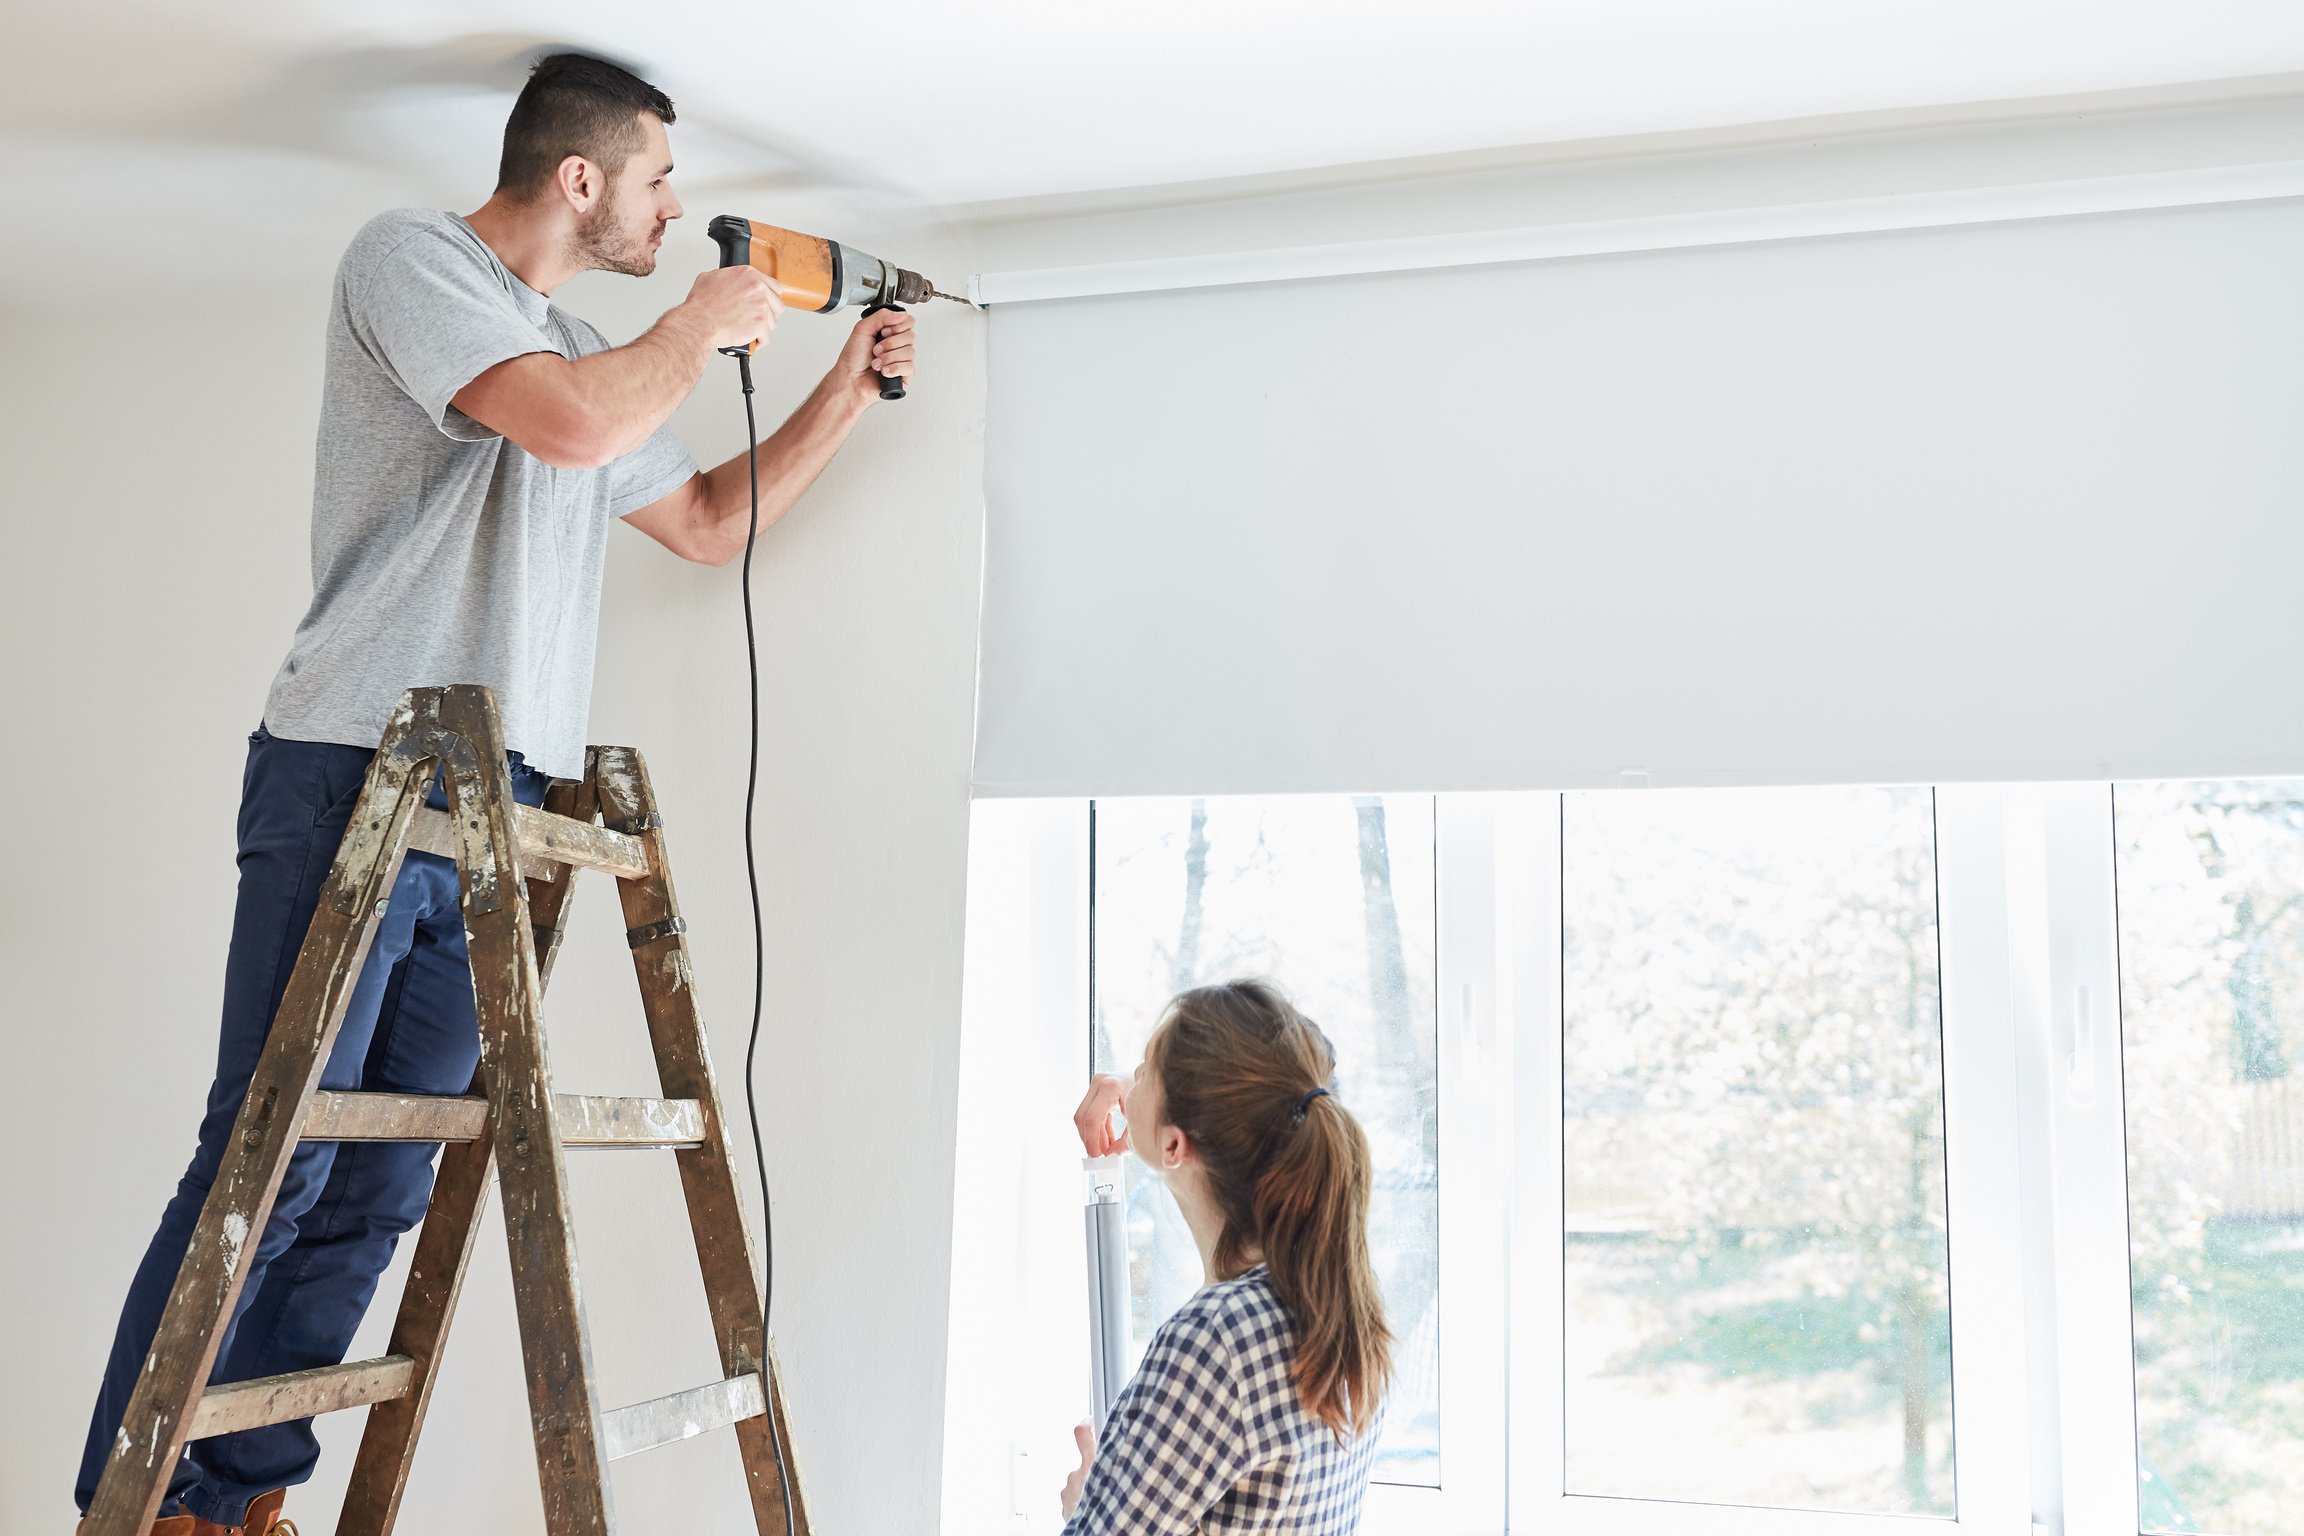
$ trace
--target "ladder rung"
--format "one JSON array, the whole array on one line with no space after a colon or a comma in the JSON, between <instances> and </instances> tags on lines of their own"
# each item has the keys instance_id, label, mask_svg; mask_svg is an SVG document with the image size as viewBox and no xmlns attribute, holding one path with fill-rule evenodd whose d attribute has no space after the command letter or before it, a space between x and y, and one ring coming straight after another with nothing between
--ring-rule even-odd
<instances>
[{"instance_id":1,"label":"ladder rung","mask_svg":"<svg viewBox=\"0 0 2304 1536\"><path fill-rule=\"evenodd\" d=\"M301 1134L305 1140L457 1142L475 1140L487 1124L488 1102L479 1096L438 1096L316 1091ZM699 1145L704 1135L701 1105L696 1099L555 1094L555 1122L563 1145L573 1148L681 1148Z\"/></svg>"},{"instance_id":2,"label":"ladder rung","mask_svg":"<svg viewBox=\"0 0 2304 1536\"><path fill-rule=\"evenodd\" d=\"M767 1408L760 1374L752 1373L608 1412L601 1417L602 1459L611 1461L688 1438L763 1414Z\"/></svg>"},{"instance_id":3,"label":"ladder rung","mask_svg":"<svg viewBox=\"0 0 2304 1536\"><path fill-rule=\"evenodd\" d=\"M392 1355L374 1359L207 1387L195 1409L185 1438L195 1439L292 1421L310 1416L397 1399L405 1393L413 1377L414 1363L407 1355Z\"/></svg>"},{"instance_id":4,"label":"ladder rung","mask_svg":"<svg viewBox=\"0 0 2304 1536\"><path fill-rule=\"evenodd\" d=\"M487 1124L488 1102L479 1096L439 1096L317 1091L301 1131L302 1139L317 1141L382 1141L467 1142L478 1138Z\"/></svg>"},{"instance_id":5,"label":"ladder rung","mask_svg":"<svg viewBox=\"0 0 2304 1536\"><path fill-rule=\"evenodd\" d=\"M523 873L532 878L549 878L548 865L565 863L602 870L621 878L639 878L649 873L645 848L640 838L531 807L516 806L517 831L523 857ZM428 806L419 809L411 824L409 848L451 858L455 857L455 835L447 813Z\"/></svg>"},{"instance_id":6,"label":"ladder rung","mask_svg":"<svg viewBox=\"0 0 2304 1536\"><path fill-rule=\"evenodd\" d=\"M705 1132L699 1100L559 1094L555 1096L556 1125L563 1144L570 1147L684 1148L700 1145Z\"/></svg>"}]
</instances>

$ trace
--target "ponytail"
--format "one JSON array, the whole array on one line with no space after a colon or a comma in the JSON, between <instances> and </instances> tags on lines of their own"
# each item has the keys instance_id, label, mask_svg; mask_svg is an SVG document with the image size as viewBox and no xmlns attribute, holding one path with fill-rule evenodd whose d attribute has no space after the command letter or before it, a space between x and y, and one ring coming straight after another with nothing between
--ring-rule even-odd
<instances>
[{"instance_id":1,"label":"ponytail","mask_svg":"<svg viewBox=\"0 0 2304 1536\"><path fill-rule=\"evenodd\" d=\"M1323 1033L1268 984L1237 982L1185 992L1171 1004L1145 1055L1163 1094L1164 1118L1186 1132L1197 1148L1225 1222L1213 1259L1218 1279L1237 1276L1259 1253L1297 1332L1292 1377L1306 1409L1341 1438L1368 1430L1390 1377L1390 1336L1367 1245L1372 1163L1362 1127L1328 1087L1335 1053Z\"/></svg>"}]
</instances>

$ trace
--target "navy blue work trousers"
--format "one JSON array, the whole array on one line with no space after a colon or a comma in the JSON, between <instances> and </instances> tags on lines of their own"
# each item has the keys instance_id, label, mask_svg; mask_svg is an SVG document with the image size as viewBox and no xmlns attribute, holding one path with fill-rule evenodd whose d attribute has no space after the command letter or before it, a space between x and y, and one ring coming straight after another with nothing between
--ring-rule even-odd
<instances>
[{"instance_id":1,"label":"navy blue work trousers","mask_svg":"<svg viewBox=\"0 0 2304 1536\"><path fill-rule=\"evenodd\" d=\"M238 890L226 976L216 1072L192 1157L129 1288L94 1411L75 1492L86 1511L136 1382L374 752L369 749L275 738L261 726L251 735L238 822ZM400 1236L420 1220L428 1204L437 1144L307 1142L295 1151L245 1280L236 1315L220 1347L213 1380L226 1383L341 1362ZM457 1095L470 1087L478 1060L477 1024L454 865L449 859L411 851L398 878L320 1083L326 1089ZM306 1420L215 1437L191 1445L173 1475L162 1515L190 1513L224 1526L241 1525L252 1497L309 1479L318 1457L317 1439ZM523 804L539 804L548 780L511 753L513 793ZM437 779L429 801L446 808Z\"/></svg>"}]
</instances>

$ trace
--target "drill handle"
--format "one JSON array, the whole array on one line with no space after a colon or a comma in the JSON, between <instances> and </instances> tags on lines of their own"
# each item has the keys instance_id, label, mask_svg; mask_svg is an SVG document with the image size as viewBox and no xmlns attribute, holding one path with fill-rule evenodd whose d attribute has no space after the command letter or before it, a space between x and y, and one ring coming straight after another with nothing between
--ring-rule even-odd
<instances>
[{"instance_id":1,"label":"drill handle","mask_svg":"<svg viewBox=\"0 0 2304 1536\"><path fill-rule=\"evenodd\" d=\"M724 215L713 218L707 231L719 248L719 267L750 265L751 230L749 220ZM756 345L722 347L718 349L722 354L746 360L746 380L749 393L749 377L748 360Z\"/></svg>"},{"instance_id":2,"label":"drill handle","mask_svg":"<svg viewBox=\"0 0 2304 1536\"><path fill-rule=\"evenodd\" d=\"M885 401L900 400L906 398L906 387L902 377L883 374L879 398ZM884 311L904 312L904 305L882 302L868 305L864 312L866 317Z\"/></svg>"}]
</instances>

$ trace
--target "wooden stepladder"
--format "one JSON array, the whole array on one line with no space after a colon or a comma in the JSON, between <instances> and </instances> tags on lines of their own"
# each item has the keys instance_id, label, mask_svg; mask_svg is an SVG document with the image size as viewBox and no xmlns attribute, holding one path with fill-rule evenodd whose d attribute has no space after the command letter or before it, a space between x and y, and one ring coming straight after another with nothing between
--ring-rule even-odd
<instances>
[{"instance_id":1,"label":"wooden stepladder","mask_svg":"<svg viewBox=\"0 0 2304 1536\"><path fill-rule=\"evenodd\" d=\"M410 690L390 720L330 873L82 1531L85 1536L143 1536L187 1440L372 1404L338 1528L339 1536L383 1536L392 1529L494 1168L501 1186L547 1527L553 1536L605 1536L614 1530L607 1463L711 1428L734 1426L759 1532L783 1536L788 1488L794 1530L809 1532L796 1471L780 1472L772 1431L791 1445L736 1168L736 1148L712 1074L656 804L638 751L592 747L582 781L554 781L541 811L513 801L498 710L486 688L460 686ZM386 1356L259 1380L211 1385L208 1377L292 1153L302 1139L446 1142ZM604 1412L597 1394L574 1249L564 1149L570 1147L675 1148L724 1379L655 1401ZM317 1086L404 855L411 848L456 859L478 1019L482 1062L469 1095L436 1097L322 1091ZM575 871L589 866L615 875L664 1097L556 1096L548 1068L539 1004L564 929ZM422 805L436 770L445 767L447 813Z\"/></svg>"}]
</instances>

